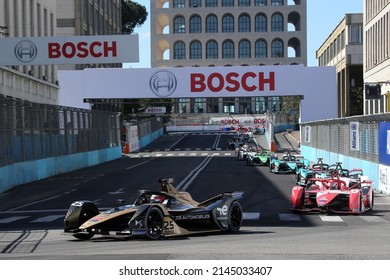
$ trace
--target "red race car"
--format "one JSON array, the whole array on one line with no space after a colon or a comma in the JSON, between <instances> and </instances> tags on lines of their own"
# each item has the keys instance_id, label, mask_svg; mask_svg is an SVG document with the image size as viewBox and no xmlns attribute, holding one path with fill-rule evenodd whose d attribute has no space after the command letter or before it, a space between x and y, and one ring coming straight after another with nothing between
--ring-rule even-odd
<instances>
[{"instance_id":1,"label":"red race car","mask_svg":"<svg viewBox=\"0 0 390 280\"><path fill-rule=\"evenodd\" d=\"M354 178L341 178L335 174L330 177L325 179L317 178L310 178L305 186L293 186L291 197L291 205L290 209L294 212L306 212L315 211L329 213L361 214L366 211L373 209L374 201L373 182L364 177L362 177L358 180Z\"/></svg>"}]
</instances>

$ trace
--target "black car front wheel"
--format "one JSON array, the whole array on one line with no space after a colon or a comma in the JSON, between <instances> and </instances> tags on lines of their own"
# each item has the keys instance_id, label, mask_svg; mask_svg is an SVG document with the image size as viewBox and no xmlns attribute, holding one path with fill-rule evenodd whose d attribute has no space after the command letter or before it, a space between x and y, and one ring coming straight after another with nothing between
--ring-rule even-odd
<instances>
[{"instance_id":1,"label":"black car front wheel","mask_svg":"<svg viewBox=\"0 0 390 280\"><path fill-rule=\"evenodd\" d=\"M232 232L238 232L241 226L243 218L243 213L242 208L239 202L235 201L231 204L231 205L229 209L229 231Z\"/></svg>"},{"instance_id":2,"label":"black car front wheel","mask_svg":"<svg viewBox=\"0 0 390 280\"><path fill-rule=\"evenodd\" d=\"M163 228L164 220L162 211L159 208L155 207L151 207L148 211L146 217L146 236L148 239L155 240L160 238L163 234Z\"/></svg>"}]
</instances>

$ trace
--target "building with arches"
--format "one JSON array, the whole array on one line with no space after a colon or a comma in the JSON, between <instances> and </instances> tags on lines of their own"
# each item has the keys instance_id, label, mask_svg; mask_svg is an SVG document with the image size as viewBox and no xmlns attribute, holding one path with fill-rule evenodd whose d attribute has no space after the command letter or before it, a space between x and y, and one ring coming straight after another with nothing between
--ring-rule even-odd
<instances>
[{"instance_id":1,"label":"building with arches","mask_svg":"<svg viewBox=\"0 0 390 280\"><path fill-rule=\"evenodd\" d=\"M207 67L226 66L307 65L307 0L151 0L150 5L151 33L151 67ZM262 97L241 98L199 99L193 99L179 100L174 107L178 113L195 113L199 112L216 113L262 113L268 111L279 111L281 106L280 98Z\"/></svg>"}]
</instances>

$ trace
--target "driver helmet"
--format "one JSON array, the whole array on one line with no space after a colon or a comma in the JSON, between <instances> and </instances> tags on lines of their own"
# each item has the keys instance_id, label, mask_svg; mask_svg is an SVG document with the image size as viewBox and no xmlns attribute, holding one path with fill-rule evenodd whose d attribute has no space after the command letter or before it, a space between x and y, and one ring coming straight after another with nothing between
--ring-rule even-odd
<instances>
[{"instance_id":1,"label":"driver helmet","mask_svg":"<svg viewBox=\"0 0 390 280\"><path fill-rule=\"evenodd\" d=\"M153 194L150 199L150 203L158 203L162 204L165 199L165 196L161 195Z\"/></svg>"}]
</instances>

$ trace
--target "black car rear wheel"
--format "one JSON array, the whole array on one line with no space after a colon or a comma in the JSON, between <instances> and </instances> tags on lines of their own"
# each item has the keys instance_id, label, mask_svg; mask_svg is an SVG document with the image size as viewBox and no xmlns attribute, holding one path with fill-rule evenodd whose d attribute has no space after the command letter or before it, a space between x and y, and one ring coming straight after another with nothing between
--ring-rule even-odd
<instances>
[{"instance_id":1,"label":"black car rear wheel","mask_svg":"<svg viewBox=\"0 0 390 280\"><path fill-rule=\"evenodd\" d=\"M155 207L151 207L148 211L146 217L146 237L149 239L155 240L159 238L163 235L163 227L164 221L163 214L159 208Z\"/></svg>"},{"instance_id":2,"label":"black car rear wheel","mask_svg":"<svg viewBox=\"0 0 390 280\"><path fill-rule=\"evenodd\" d=\"M241 205L236 201L234 201L231 205L229 209L229 231L234 232L240 231L239 230L241 226L243 217L243 213Z\"/></svg>"}]
</instances>

